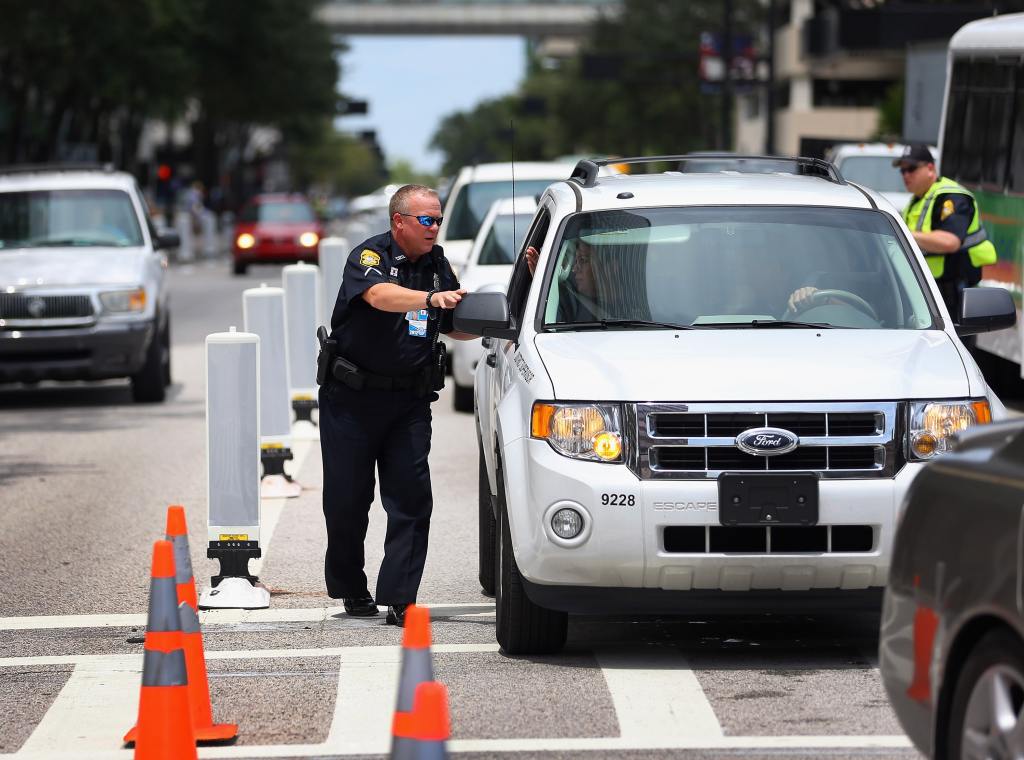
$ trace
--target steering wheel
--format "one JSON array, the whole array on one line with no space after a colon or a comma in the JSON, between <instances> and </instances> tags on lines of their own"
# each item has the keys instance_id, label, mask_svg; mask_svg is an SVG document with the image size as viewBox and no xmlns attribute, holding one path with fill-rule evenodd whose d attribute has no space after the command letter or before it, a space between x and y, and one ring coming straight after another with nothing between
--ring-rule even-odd
<instances>
[{"instance_id":1,"label":"steering wheel","mask_svg":"<svg viewBox=\"0 0 1024 760\"><path fill-rule=\"evenodd\" d=\"M858 295L849 291L838 289L823 289L817 291L807 298L807 306L797 309L787 309L787 313L791 312L795 315L806 311L813 307L822 305L824 301L832 298L843 302L870 316L876 323L881 321L872 305Z\"/></svg>"}]
</instances>

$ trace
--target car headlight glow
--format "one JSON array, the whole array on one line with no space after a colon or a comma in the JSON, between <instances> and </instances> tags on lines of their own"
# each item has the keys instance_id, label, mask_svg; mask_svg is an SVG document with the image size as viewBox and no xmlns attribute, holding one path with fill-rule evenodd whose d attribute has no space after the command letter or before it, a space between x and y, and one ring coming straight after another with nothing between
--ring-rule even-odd
<instances>
[{"instance_id":1,"label":"car headlight glow","mask_svg":"<svg viewBox=\"0 0 1024 760\"><path fill-rule=\"evenodd\" d=\"M908 427L908 459L915 461L930 459L936 455L950 451L953 446L954 436L975 425L991 423L992 419L988 400L969 399L962 400L914 402L910 405Z\"/></svg>"},{"instance_id":2,"label":"car headlight glow","mask_svg":"<svg viewBox=\"0 0 1024 760\"><path fill-rule=\"evenodd\" d=\"M568 457L593 461L622 462L622 432L620 406L611 404L553 403L537 402L532 407L531 436L536 439L545 440L559 453Z\"/></svg>"},{"instance_id":3,"label":"car headlight glow","mask_svg":"<svg viewBox=\"0 0 1024 760\"><path fill-rule=\"evenodd\" d=\"M254 246L256 241L255 237L249 233L240 233L236 239L236 244L239 249L248 249Z\"/></svg>"},{"instance_id":4,"label":"car headlight glow","mask_svg":"<svg viewBox=\"0 0 1024 760\"><path fill-rule=\"evenodd\" d=\"M146 292L144 288L140 287L135 289L104 292L99 294L99 298L105 310L109 312L119 312L123 313L144 311L146 304Z\"/></svg>"},{"instance_id":5,"label":"car headlight glow","mask_svg":"<svg viewBox=\"0 0 1024 760\"><path fill-rule=\"evenodd\" d=\"M308 231L301 234L298 239L299 244L304 247L310 248L316 246L319 241L319 237L316 232Z\"/></svg>"}]
</instances>

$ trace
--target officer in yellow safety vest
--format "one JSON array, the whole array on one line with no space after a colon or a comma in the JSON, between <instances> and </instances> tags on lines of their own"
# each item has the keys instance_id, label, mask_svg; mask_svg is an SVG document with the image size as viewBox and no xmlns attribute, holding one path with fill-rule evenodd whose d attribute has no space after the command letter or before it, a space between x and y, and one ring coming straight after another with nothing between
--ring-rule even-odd
<instances>
[{"instance_id":1,"label":"officer in yellow safety vest","mask_svg":"<svg viewBox=\"0 0 1024 760\"><path fill-rule=\"evenodd\" d=\"M959 321L963 288L977 284L981 278L981 266L997 263L996 251L980 222L980 215L974 196L966 189L954 181L938 175L934 159L928 146L921 144L906 145L901 156L892 162L899 169L905 186L913 195L902 215L915 240L925 254L928 267L935 279L953 321Z\"/></svg>"}]
</instances>

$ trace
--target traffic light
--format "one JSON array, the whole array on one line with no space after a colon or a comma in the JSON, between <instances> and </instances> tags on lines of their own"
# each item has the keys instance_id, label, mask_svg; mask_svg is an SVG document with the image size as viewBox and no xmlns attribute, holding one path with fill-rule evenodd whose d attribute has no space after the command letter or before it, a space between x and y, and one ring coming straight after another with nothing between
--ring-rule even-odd
<instances>
[{"instance_id":1,"label":"traffic light","mask_svg":"<svg viewBox=\"0 0 1024 760\"><path fill-rule=\"evenodd\" d=\"M339 115L364 115L368 113L368 102L364 100L347 100L339 107Z\"/></svg>"}]
</instances>

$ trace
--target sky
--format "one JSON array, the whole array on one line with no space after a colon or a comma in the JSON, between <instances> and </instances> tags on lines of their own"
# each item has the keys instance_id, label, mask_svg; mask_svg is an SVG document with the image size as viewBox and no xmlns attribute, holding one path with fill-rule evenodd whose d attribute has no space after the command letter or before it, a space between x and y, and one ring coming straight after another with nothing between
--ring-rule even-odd
<instances>
[{"instance_id":1,"label":"sky","mask_svg":"<svg viewBox=\"0 0 1024 760\"><path fill-rule=\"evenodd\" d=\"M525 72L525 41L522 37L504 36L471 37L467 36L358 36L346 38L350 49L341 56L340 90L352 99L369 101L368 115L341 117L337 123L341 130L352 132L374 129L388 161L404 158L420 171L439 172L443 156L427 147L442 118L452 112L469 110L480 101L514 92Z\"/></svg>"}]
</instances>

